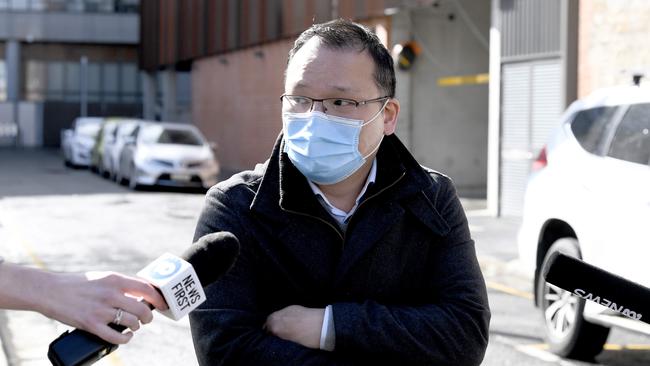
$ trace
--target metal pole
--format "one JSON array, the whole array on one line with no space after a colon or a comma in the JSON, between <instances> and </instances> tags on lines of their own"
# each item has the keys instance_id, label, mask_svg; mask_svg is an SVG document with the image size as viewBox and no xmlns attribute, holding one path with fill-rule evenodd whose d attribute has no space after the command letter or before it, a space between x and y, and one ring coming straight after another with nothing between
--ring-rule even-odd
<instances>
[{"instance_id":1,"label":"metal pole","mask_svg":"<svg viewBox=\"0 0 650 366\"><path fill-rule=\"evenodd\" d=\"M87 101L88 99L87 80L88 58L85 56L80 57L80 114L83 118L87 116Z\"/></svg>"},{"instance_id":2,"label":"metal pole","mask_svg":"<svg viewBox=\"0 0 650 366\"><path fill-rule=\"evenodd\" d=\"M488 152L487 191L487 210L491 215L496 217L500 216L500 171L501 167L500 160L500 144L501 122L500 118L501 112L501 100L500 96L501 92L501 49L500 0L492 0L491 5L491 20L489 46L489 90L488 133Z\"/></svg>"}]
</instances>

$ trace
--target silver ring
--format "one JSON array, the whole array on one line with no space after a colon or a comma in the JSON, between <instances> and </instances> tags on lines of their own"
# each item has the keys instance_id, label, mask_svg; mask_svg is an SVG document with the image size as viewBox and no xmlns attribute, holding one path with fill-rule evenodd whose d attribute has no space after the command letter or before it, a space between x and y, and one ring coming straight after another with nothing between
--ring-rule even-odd
<instances>
[{"instance_id":1,"label":"silver ring","mask_svg":"<svg viewBox=\"0 0 650 366\"><path fill-rule=\"evenodd\" d=\"M124 311L120 308L115 309L117 310L114 320L111 322L116 325L120 325Z\"/></svg>"}]
</instances>

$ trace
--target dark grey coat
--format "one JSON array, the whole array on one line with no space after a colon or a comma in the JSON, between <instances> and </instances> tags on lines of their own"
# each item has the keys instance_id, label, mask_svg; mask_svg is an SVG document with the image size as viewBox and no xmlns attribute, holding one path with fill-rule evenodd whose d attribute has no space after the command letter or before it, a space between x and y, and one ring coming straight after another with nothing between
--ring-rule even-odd
<instances>
[{"instance_id":1,"label":"dark grey coat","mask_svg":"<svg viewBox=\"0 0 650 366\"><path fill-rule=\"evenodd\" d=\"M206 289L208 301L190 315L192 334L198 359L201 365L375 365L380 364L458 366L481 364L487 345L490 314L484 281L477 261L466 218L450 179L438 173L421 167L394 135L385 137L379 150L376 183L370 186L344 234L317 200L306 180L282 151L281 137L266 164L238 174L209 190L196 230L195 239L214 231L230 231L240 239L241 254L230 273ZM323 308L332 303L336 340L334 352L313 350L269 334L261 328L268 314L290 305Z\"/></svg>"}]
</instances>

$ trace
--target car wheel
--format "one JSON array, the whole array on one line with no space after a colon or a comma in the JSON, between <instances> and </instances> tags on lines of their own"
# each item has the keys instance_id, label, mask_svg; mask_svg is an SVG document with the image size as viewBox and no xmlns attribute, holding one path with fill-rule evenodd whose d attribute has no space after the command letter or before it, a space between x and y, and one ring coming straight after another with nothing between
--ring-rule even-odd
<instances>
[{"instance_id":1,"label":"car wheel","mask_svg":"<svg viewBox=\"0 0 650 366\"><path fill-rule=\"evenodd\" d=\"M583 317L585 301L558 287L548 284L540 274L537 285L538 296L543 317L546 339L552 352L560 356L581 360L593 360L594 356L601 352L609 334L609 328L587 322ZM546 254L543 263L542 268L548 265L549 259L553 253L558 252L578 258L581 258L578 241L572 238L563 238L554 242Z\"/></svg>"},{"instance_id":2,"label":"car wheel","mask_svg":"<svg viewBox=\"0 0 650 366\"><path fill-rule=\"evenodd\" d=\"M124 176L123 176L120 168L118 168L115 174L115 182L120 185L124 185L125 184L125 180Z\"/></svg>"},{"instance_id":3,"label":"car wheel","mask_svg":"<svg viewBox=\"0 0 650 366\"><path fill-rule=\"evenodd\" d=\"M68 159L68 154L64 152L63 155L64 162L64 166L68 168L72 168L72 164L69 158Z\"/></svg>"},{"instance_id":4,"label":"car wheel","mask_svg":"<svg viewBox=\"0 0 650 366\"><path fill-rule=\"evenodd\" d=\"M135 191L138 190L139 186L137 182L136 175L136 170L135 165L132 164L130 169L129 180L129 187L130 189Z\"/></svg>"},{"instance_id":5,"label":"car wheel","mask_svg":"<svg viewBox=\"0 0 650 366\"><path fill-rule=\"evenodd\" d=\"M106 174L106 169L105 171L104 165L101 159L100 160L98 164L98 174L103 178L105 178Z\"/></svg>"}]
</instances>

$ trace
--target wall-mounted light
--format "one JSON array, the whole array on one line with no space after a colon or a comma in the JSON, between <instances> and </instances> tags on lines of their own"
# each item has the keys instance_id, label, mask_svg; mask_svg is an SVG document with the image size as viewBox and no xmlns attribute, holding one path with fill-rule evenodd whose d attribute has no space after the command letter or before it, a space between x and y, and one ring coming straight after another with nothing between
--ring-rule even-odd
<instances>
[{"instance_id":1,"label":"wall-mounted light","mask_svg":"<svg viewBox=\"0 0 650 366\"><path fill-rule=\"evenodd\" d=\"M397 62L399 69L405 71L410 69L418 55L421 53L421 47L414 41L410 41L400 45L402 46L397 56Z\"/></svg>"}]
</instances>

